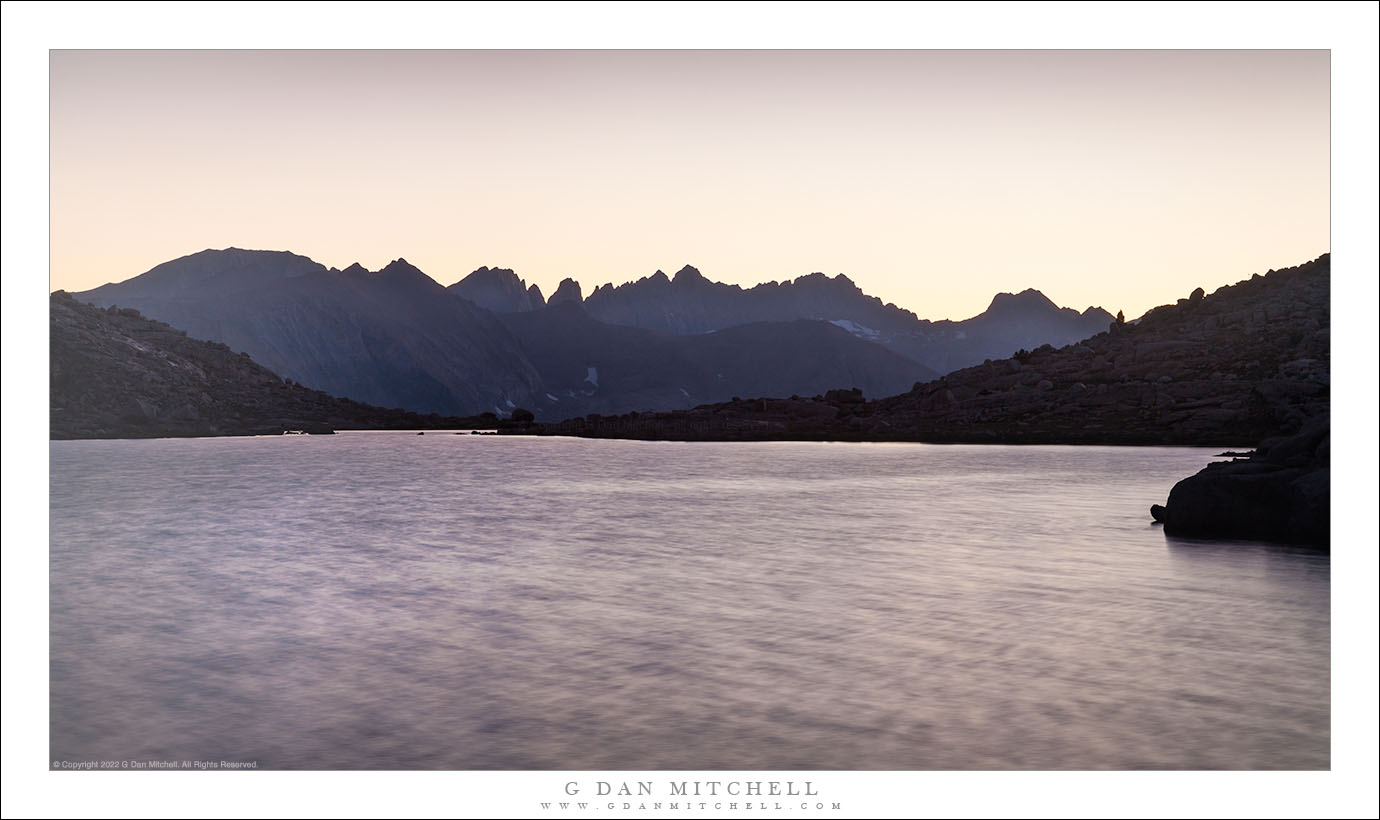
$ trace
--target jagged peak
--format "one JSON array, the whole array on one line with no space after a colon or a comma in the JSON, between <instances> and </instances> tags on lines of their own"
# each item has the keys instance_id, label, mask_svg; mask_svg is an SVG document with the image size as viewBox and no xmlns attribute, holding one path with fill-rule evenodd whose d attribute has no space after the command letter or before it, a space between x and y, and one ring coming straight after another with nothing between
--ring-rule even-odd
<instances>
[{"instance_id":1,"label":"jagged peak","mask_svg":"<svg viewBox=\"0 0 1380 820\"><path fill-rule=\"evenodd\" d=\"M473 285L481 283L488 284L496 284L505 283L520 290L527 288L524 280L520 279L512 269L495 267L481 266L449 287L455 288L467 285Z\"/></svg>"},{"instance_id":2,"label":"jagged peak","mask_svg":"<svg viewBox=\"0 0 1380 820\"><path fill-rule=\"evenodd\" d=\"M675 274L673 282L682 283L687 283L697 281L707 281L698 269L692 266L687 264Z\"/></svg>"},{"instance_id":3,"label":"jagged peak","mask_svg":"<svg viewBox=\"0 0 1380 820\"><path fill-rule=\"evenodd\" d=\"M363 274L368 273L367 269L359 262L355 261L342 271L340 272L343 274Z\"/></svg>"},{"instance_id":4,"label":"jagged peak","mask_svg":"<svg viewBox=\"0 0 1380 820\"><path fill-rule=\"evenodd\" d=\"M480 266L472 272L469 276L506 276L510 275L516 277L513 269L497 267Z\"/></svg>"},{"instance_id":5,"label":"jagged peak","mask_svg":"<svg viewBox=\"0 0 1380 820\"><path fill-rule=\"evenodd\" d=\"M421 271L402 257L400 257L392 261L381 270L380 273L399 272L410 272L414 271L420 273Z\"/></svg>"},{"instance_id":6,"label":"jagged peak","mask_svg":"<svg viewBox=\"0 0 1380 820\"><path fill-rule=\"evenodd\" d=\"M1028 288L1018 293L1000 292L994 296L987 310L989 312L1016 309L1036 309L1059 310L1058 306L1040 291L1033 288Z\"/></svg>"},{"instance_id":7,"label":"jagged peak","mask_svg":"<svg viewBox=\"0 0 1380 820\"><path fill-rule=\"evenodd\" d=\"M555 305L564 302L574 302L579 303L583 301L582 293L580 284L572 278L566 277L559 284L557 288L548 301L547 305Z\"/></svg>"},{"instance_id":8,"label":"jagged peak","mask_svg":"<svg viewBox=\"0 0 1380 820\"><path fill-rule=\"evenodd\" d=\"M841 287L854 291L860 291L857 285L847 276L841 273L831 277L824 273L816 271L799 277L792 281L782 283L796 286L818 288Z\"/></svg>"},{"instance_id":9,"label":"jagged peak","mask_svg":"<svg viewBox=\"0 0 1380 820\"><path fill-rule=\"evenodd\" d=\"M404 278L414 279L419 281L423 280L435 283L424 272L403 258L399 257L377 272L376 276L385 277L390 277L395 279Z\"/></svg>"},{"instance_id":10,"label":"jagged peak","mask_svg":"<svg viewBox=\"0 0 1380 820\"><path fill-rule=\"evenodd\" d=\"M479 306L496 313L512 313L538 309L545 306L546 302L540 290L535 284L529 287L511 268L480 266L457 282L447 286L447 290Z\"/></svg>"}]
</instances>

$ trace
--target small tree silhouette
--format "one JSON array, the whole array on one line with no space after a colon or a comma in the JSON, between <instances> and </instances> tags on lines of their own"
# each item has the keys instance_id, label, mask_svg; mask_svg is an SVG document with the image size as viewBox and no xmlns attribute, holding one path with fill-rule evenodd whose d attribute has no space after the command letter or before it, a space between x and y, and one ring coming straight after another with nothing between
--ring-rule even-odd
<instances>
[{"instance_id":1,"label":"small tree silhouette","mask_svg":"<svg viewBox=\"0 0 1380 820\"><path fill-rule=\"evenodd\" d=\"M1119 325L1125 325L1125 319L1123 311L1118 310L1116 317L1116 323Z\"/></svg>"}]
</instances>

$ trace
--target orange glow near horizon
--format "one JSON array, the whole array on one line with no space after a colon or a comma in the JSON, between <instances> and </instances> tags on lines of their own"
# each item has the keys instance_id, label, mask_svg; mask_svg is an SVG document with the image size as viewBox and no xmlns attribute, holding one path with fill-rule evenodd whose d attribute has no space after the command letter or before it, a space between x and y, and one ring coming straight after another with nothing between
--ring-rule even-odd
<instances>
[{"instance_id":1,"label":"orange glow near horizon","mask_svg":"<svg viewBox=\"0 0 1380 820\"><path fill-rule=\"evenodd\" d=\"M746 286L818 272L847 274L865 291L931 319L972 317L998 292L1038 288L1060 305L1140 314L1154 306L1329 251L1329 54L1323 51L52 51L51 56L51 288L78 291L134 276L162 262L207 248L240 247L292 251L341 269L356 261L374 270L401 256L447 286L481 265L508 267L548 295L568 275L590 290L693 264L711 279Z\"/></svg>"}]
</instances>

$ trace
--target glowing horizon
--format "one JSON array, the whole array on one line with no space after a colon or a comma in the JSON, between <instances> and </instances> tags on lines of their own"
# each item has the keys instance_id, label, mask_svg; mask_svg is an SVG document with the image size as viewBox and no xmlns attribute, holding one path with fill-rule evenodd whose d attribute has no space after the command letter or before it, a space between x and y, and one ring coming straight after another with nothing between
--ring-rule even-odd
<instances>
[{"instance_id":1,"label":"glowing horizon","mask_svg":"<svg viewBox=\"0 0 1380 820\"><path fill-rule=\"evenodd\" d=\"M445 286L481 266L509 268L548 297L566 276L590 290L693 264L712 280L749 287L817 272L847 275L865 292L930 319L963 319L983 311L996 293L1035 288L1063 307L1123 310L1131 318L1202 287L1208 292L1272 268L1301 264L1329 251L1329 54L1325 51L55 51L51 53L51 289L86 290L207 248L287 250L340 269L356 261L373 271L402 256Z\"/></svg>"}]
</instances>

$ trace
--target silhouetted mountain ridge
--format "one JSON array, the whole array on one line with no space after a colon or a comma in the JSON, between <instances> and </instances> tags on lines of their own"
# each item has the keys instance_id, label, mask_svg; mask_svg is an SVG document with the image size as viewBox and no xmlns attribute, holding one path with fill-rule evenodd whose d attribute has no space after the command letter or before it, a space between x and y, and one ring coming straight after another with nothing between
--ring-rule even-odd
<instances>
[{"instance_id":1,"label":"silhouetted mountain ridge","mask_svg":"<svg viewBox=\"0 0 1380 820\"><path fill-rule=\"evenodd\" d=\"M966 320L921 321L914 313L865 293L844 273L832 277L816 272L785 282L768 282L749 288L711 281L692 265L686 265L671 277L660 271L624 285L601 284L582 301L591 316L604 322L683 335L704 333L744 324L812 319L830 322L861 339L881 345L941 373L1044 344L1064 345L1105 329L1113 319L1112 314L1093 306L1083 312L1059 307L1034 288L1015 294L997 294L987 312ZM579 301L580 287L574 280L565 279L551 301Z\"/></svg>"},{"instance_id":2,"label":"silhouetted mountain ridge","mask_svg":"<svg viewBox=\"0 0 1380 820\"><path fill-rule=\"evenodd\" d=\"M1290 434L1328 415L1330 407L1330 255L1311 262L1253 277L1205 296L1200 288L1176 304L1151 309L1137 324L1120 324L1060 350L1048 345L961 370L922 384L903 394L866 402L836 392L817 399L758 398L701 407L685 412L575 420L532 428L529 432L600 437L706 440L814 439L947 442L1249 445L1266 437Z\"/></svg>"},{"instance_id":3,"label":"silhouetted mountain ridge","mask_svg":"<svg viewBox=\"0 0 1380 820\"><path fill-rule=\"evenodd\" d=\"M873 395L883 395L935 374L931 370L819 321L799 327L758 323L693 341L602 323L587 314L578 283L567 279L542 310L494 313L460 294L492 296L513 305L529 291L510 269L483 267L447 290L402 257L373 273L356 262L340 271L287 252L230 250L203 252L162 264L142 275L79 295L102 306L132 307L200 338L226 344L295 382L373 404L449 414L506 413L521 406L546 419L596 412L681 408L766 389L806 394L835 379L858 385ZM557 307L574 308L584 320L564 320ZM587 374L596 370L603 378L586 384Z\"/></svg>"},{"instance_id":4,"label":"silhouetted mountain ridge","mask_svg":"<svg viewBox=\"0 0 1380 820\"><path fill-rule=\"evenodd\" d=\"M493 315L453 295L401 257L375 273L355 264L340 272L287 252L229 250L204 252L160 265L143 275L77 295L100 306L130 306L199 338L225 343L285 377L331 393L382 406L402 406L415 411L465 415L534 403L540 392L540 378L519 350L519 345Z\"/></svg>"}]
</instances>

